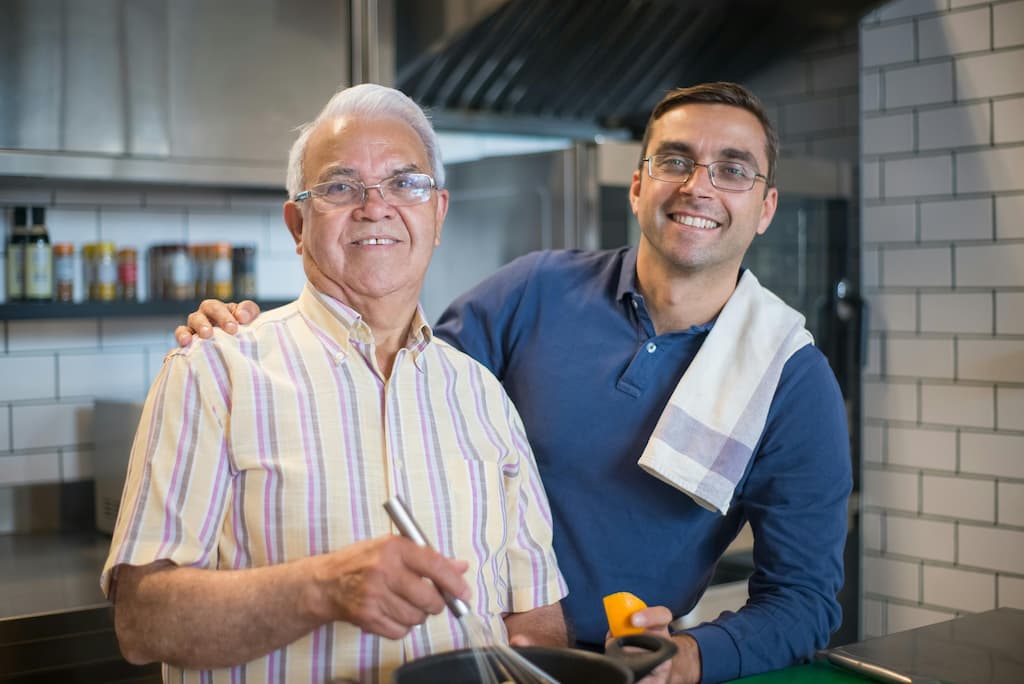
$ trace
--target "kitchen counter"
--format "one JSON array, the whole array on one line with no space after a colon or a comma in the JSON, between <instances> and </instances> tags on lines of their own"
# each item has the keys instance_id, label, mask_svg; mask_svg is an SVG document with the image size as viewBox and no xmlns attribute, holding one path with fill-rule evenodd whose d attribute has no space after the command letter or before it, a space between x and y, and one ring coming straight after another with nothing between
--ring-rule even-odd
<instances>
[{"instance_id":1,"label":"kitchen counter","mask_svg":"<svg viewBox=\"0 0 1024 684\"><path fill-rule=\"evenodd\" d=\"M109 536L93 532L0 535L0 584L5 589L0 594L0 683L23 684L41 684L60 681L94 684L115 682L141 684L160 683L160 665L132 666L121 658L114 631L112 610L99 588L99 577L110 543Z\"/></svg>"},{"instance_id":2,"label":"kitchen counter","mask_svg":"<svg viewBox=\"0 0 1024 684\"><path fill-rule=\"evenodd\" d=\"M0 619L50 612L71 610L92 606L106 605L106 600L99 588L99 576L110 545L110 537L96 532L0 535L0 584L5 588L0 594Z\"/></svg>"}]
</instances>

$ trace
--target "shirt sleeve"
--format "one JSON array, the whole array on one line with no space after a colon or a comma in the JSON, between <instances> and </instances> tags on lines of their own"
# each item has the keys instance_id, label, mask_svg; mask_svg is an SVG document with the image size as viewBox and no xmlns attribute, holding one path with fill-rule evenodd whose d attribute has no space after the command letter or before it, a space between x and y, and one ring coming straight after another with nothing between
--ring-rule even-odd
<instances>
[{"instance_id":1,"label":"shirt sleeve","mask_svg":"<svg viewBox=\"0 0 1024 684\"><path fill-rule=\"evenodd\" d=\"M470 356L489 369L499 380L503 380L511 348L515 345L518 332L514 328L515 315L522 303L527 286L545 253L535 252L516 259L501 268L455 300L441 315L433 332L456 348Z\"/></svg>"},{"instance_id":2,"label":"shirt sleeve","mask_svg":"<svg viewBox=\"0 0 1024 684\"><path fill-rule=\"evenodd\" d=\"M510 521L509 530L515 533L508 546L510 594L512 612L523 612L557 602L567 594L567 585L559 569L552 545L552 520L550 506L520 418L514 406L503 390L499 387L516 457L504 471L508 485L506 505Z\"/></svg>"},{"instance_id":3,"label":"shirt sleeve","mask_svg":"<svg viewBox=\"0 0 1024 684\"><path fill-rule=\"evenodd\" d=\"M754 572L749 582L750 601L737 612L726 612L715 620L687 631L700 646L704 682L719 682L777 669L811 658L816 650L825 647L831 633L840 626L841 612L836 596L843 584L843 555L847 530L848 502L852 481L846 411L836 380L823 354L809 345L795 354L787 364L755 458L739 499L752 530L754 538Z\"/></svg>"},{"instance_id":4,"label":"shirt sleeve","mask_svg":"<svg viewBox=\"0 0 1024 684\"><path fill-rule=\"evenodd\" d=\"M132 447L124 488L110 551L101 575L101 589L109 596L112 570L122 564L141 566L159 560L168 560L178 565L214 568L217 564L217 539L227 511L230 474L224 427L225 404L223 392L202 377L216 355L209 343L197 350L198 341L188 350L172 352L165 361L147 396Z\"/></svg>"}]
</instances>

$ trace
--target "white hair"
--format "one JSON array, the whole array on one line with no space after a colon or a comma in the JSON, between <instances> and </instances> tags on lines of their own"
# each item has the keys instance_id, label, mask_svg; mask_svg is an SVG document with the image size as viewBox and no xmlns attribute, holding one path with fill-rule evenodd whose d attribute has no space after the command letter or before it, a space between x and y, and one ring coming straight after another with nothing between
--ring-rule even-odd
<instances>
[{"instance_id":1,"label":"white hair","mask_svg":"<svg viewBox=\"0 0 1024 684\"><path fill-rule=\"evenodd\" d=\"M290 198L305 189L303 161L309 138L316 127L324 121L342 116L356 116L372 118L393 118L407 123L420 138L425 148L433 177L438 188L444 188L445 176L438 137L421 107L405 94L395 89L375 84L361 84L338 91L327 103L315 119L299 128L300 134L291 147L286 178L286 188Z\"/></svg>"}]
</instances>

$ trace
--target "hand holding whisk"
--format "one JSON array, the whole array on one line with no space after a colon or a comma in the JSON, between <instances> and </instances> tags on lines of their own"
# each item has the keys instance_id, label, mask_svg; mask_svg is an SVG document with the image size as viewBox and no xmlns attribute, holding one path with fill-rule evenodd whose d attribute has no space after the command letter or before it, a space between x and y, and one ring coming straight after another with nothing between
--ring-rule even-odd
<instances>
[{"instance_id":1,"label":"hand holding whisk","mask_svg":"<svg viewBox=\"0 0 1024 684\"><path fill-rule=\"evenodd\" d=\"M508 682L523 683L540 682L544 684L558 684L558 682L506 644L496 639L487 625L472 612L467 604L460 599L442 591L446 604L461 626L472 651L483 682L487 684L504 684ZM425 536L400 498L395 496L384 503L384 508L400 532L419 546L430 547Z\"/></svg>"}]
</instances>

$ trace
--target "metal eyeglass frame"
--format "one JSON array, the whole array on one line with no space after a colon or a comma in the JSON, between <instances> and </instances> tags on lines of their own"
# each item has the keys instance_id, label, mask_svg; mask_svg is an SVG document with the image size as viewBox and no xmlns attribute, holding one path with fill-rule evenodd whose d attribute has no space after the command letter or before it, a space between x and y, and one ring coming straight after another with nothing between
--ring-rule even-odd
<instances>
[{"instance_id":1,"label":"metal eyeglass frame","mask_svg":"<svg viewBox=\"0 0 1024 684\"><path fill-rule=\"evenodd\" d=\"M719 186L716 180L716 174L715 167L724 164L736 164L736 162L721 160L703 164L683 155L673 154L663 154L659 155L652 155L641 160L646 163L648 176L652 179L670 183L683 184L691 180L696 171L697 167L704 167L708 172L709 180L716 189L727 192L747 192L753 189L758 178L767 184L767 177L759 173L754 174L748 187L744 188L728 188ZM654 157L676 157L682 159L687 159L693 164L693 168L685 178L677 180L661 178L654 175L653 168L653 161Z\"/></svg>"},{"instance_id":2,"label":"metal eyeglass frame","mask_svg":"<svg viewBox=\"0 0 1024 684\"><path fill-rule=\"evenodd\" d=\"M320 198L334 206L361 206L366 203L368 190L377 189L383 201L392 206L413 206L428 202L430 195L426 194L422 200L416 202L395 204L384 192L384 187L396 178L414 176L427 178L430 182L429 191L437 189L436 180L428 174L422 173L412 173L402 172L384 179L373 185L366 185L360 181L353 179L342 181L353 186L362 188L361 199L357 202L341 204L333 202L326 198L325 194L319 192L318 188L334 184L341 181L335 180L318 183L296 194L291 200L298 202L314 198Z\"/></svg>"}]
</instances>

